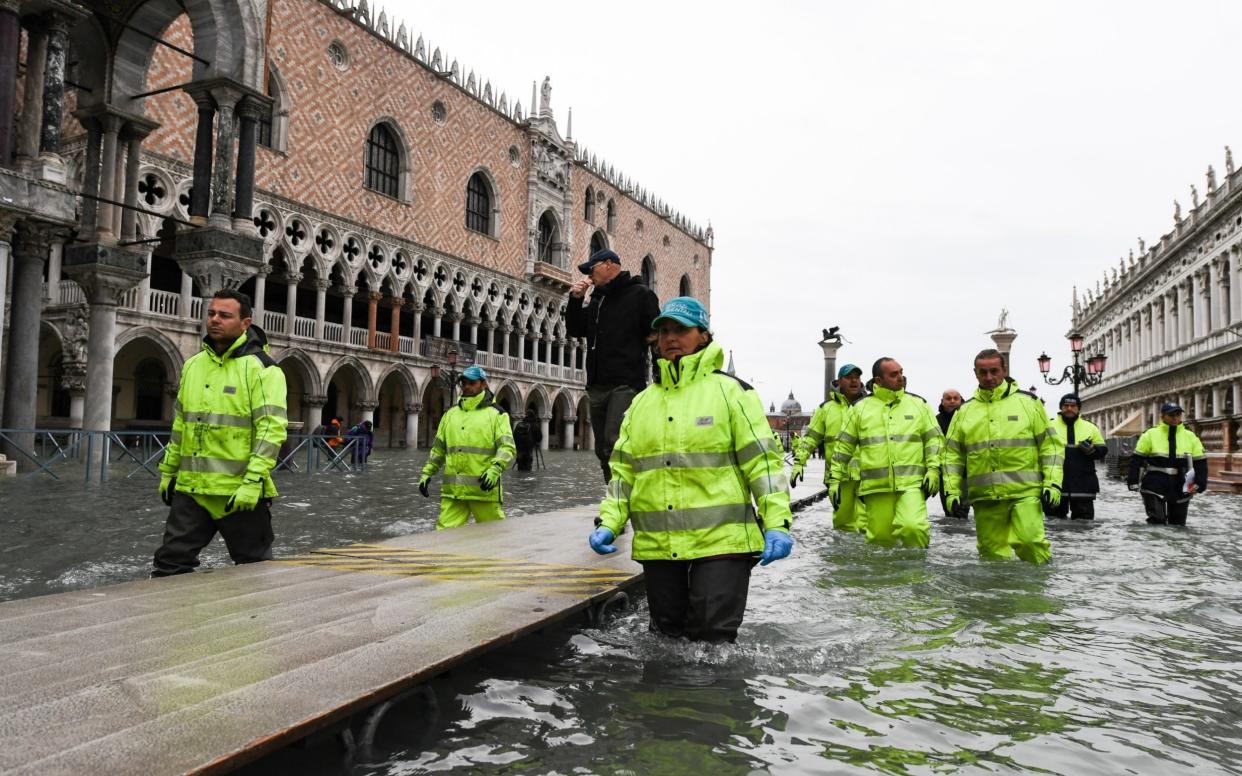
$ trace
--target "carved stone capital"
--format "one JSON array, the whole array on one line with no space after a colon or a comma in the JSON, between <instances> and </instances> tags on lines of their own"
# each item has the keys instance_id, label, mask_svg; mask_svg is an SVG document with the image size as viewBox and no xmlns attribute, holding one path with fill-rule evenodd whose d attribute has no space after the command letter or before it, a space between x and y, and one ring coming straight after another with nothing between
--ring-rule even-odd
<instances>
[{"instance_id":1,"label":"carved stone capital","mask_svg":"<svg viewBox=\"0 0 1242 776\"><path fill-rule=\"evenodd\" d=\"M378 406L378 402L372 401L356 401L353 406L356 410L363 411L374 411Z\"/></svg>"},{"instance_id":2,"label":"carved stone capital","mask_svg":"<svg viewBox=\"0 0 1242 776\"><path fill-rule=\"evenodd\" d=\"M147 275L145 253L99 243L66 246L63 259L63 273L83 287L87 300L92 304L119 305L125 293L139 284Z\"/></svg>"},{"instance_id":3,"label":"carved stone capital","mask_svg":"<svg viewBox=\"0 0 1242 776\"><path fill-rule=\"evenodd\" d=\"M408 404L404 405L404 411L408 414L420 414L422 410L421 404L416 403L412 404Z\"/></svg>"},{"instance_id":4,"label":"carved stone capital","mask_svg":"<svg viewBox=\"0 0 1242 776\"><path fill-rule=\"evenodd\" d=\"M322 408L327 402L327 395L307 394L303 396L302 402L305 406Z\"/></svg>"},{"instance_id":5,"label":"carved stone capital","mask_svg":"<svg viewBox=\"0 0 1242 776\"><path fill-rule=\"evenodd\" d=\"M320 292L325 293L332 288L333 284L330 280L320 279L315 282L316 289Z\"/></svg>"}]
</instances>

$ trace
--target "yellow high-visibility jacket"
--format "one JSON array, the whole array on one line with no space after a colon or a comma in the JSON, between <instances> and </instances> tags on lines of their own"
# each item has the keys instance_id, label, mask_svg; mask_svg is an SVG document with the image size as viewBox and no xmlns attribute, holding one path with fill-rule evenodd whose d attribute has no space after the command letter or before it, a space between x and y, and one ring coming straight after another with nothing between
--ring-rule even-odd
<instances>
[{"instance_id":1,"label":"yellow high-visibility jacket","mask_svg":"<svg viewBox=\"0 0 1242 776\"><path fill-rule=\"evenodd\" d=\"M478 479L488 468L496 467L500 473L507 469L517 454L508 416L495 402L491 391L485 390L473 397L463 397L441 417L429 458L421 473L423 477L431 477L444 467L441 497L477 501L504 501L501 484L489 491L482 490Z\"/></svg>"},{"instance_id":2,"label":"yellow high-visibility jacket","mask_svg":"<svg viewBox=\"0 0 1242 776\"><path fill-rule=\"evenodd\" d=\"M857 463L860 495L878 492L894 492L919 488L928 470L939 471L941 465L942 437L938 425L923 400L902 390L893 391L877 385L871 394L853 405L846 413L832 454L829 481L847 480L850 464Z\"/></svg>"}]
</instances>

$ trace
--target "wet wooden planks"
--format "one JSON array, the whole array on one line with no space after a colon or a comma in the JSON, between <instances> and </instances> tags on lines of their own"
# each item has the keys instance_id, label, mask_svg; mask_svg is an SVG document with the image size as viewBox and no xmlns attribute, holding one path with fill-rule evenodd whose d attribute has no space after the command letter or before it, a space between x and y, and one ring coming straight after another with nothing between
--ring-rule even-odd
<instances>
[{"instance_id":1,"label":"wet wooden planks","mask_svg":"<svg viewBox=\"0 0 1242 776\"><path fill-rule=\"evenodd\" d=\"M584 542L596 510L588 507L309 553L296 558L0 604L0 773L174 773L225 771L287 744L487 650L581 610L638 580L642 568L628 559L628 532L618 539L619 553L597 557Z\"/></svg>"}]
</instances>

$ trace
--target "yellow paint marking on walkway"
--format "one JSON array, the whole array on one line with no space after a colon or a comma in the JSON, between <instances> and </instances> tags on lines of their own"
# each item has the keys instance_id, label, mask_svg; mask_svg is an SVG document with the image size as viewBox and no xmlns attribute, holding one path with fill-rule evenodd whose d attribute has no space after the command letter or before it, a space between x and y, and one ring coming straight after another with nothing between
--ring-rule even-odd
<instances>
[{"instance_id":1,"label":"yellow paint marking on walkway","mask_svg":"<svg viewBox=\"0 0 1242 776\"><path fill-rule=\"evenodd\" d=\"M328 548L312 550L310 554L343 555L341 556L356 555L364 557L383 557L424 562L438 562L468 563L475 566L497 566L510 565L526 568L561 569L576 572L587 570L597 570L592 567L562 564L541 563L483 556L449 553L362 543L339 548Z\"/></svg>"}]
</instances>

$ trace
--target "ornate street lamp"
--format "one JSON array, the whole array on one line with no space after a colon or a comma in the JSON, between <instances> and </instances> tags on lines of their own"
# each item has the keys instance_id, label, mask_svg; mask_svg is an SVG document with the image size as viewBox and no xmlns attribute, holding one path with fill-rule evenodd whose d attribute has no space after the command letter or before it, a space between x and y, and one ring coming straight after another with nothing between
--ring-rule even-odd
<instances>
[{"instance_id":1,"label":"ornate street lamp","mask_svg":"<svg viewBox=\"0 0 1242 776\"><path fill-rule=\"evenodd\" d=\"M1080 386L1095 386L1103 380L1107 357L1102 353L1086 357L1085 367L1080 361L1084 345L1084 337L1076 331L1066 336L1070 343L1073 363L1065 367L1060 377L1052 379L1048 376L1051 370L1051 357L1042 352L1037 360L1044 382L1050 385L1058 385L1068 381L1072 383L1075 395L1079 392Z\"/></svg>"},{"instance_id":2,"label":"ornate street lamp","mask_svg":"<svg viewBox=\"0 0 1242 776\"><path fill-rule=\"evenodd\" d=\"M430 371L432 379L436 380L443 377L448 383L450 400L449 398L448 406L452 406L455 402L455 388L458 375L456 368L458 357L458 353L456 349L450 349L446 355L446 359L447 369L443 369L439 364L433 364Z\"/></svg>"}]
</instances>

